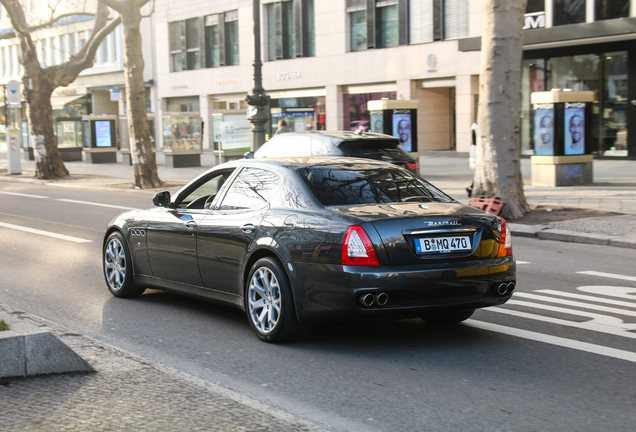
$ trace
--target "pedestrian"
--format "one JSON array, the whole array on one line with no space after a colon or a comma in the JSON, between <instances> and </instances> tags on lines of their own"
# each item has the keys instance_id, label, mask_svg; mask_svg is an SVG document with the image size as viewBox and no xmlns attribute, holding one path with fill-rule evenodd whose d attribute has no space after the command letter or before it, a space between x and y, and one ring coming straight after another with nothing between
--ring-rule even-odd
<instances>
[{"instance_id":1,"label":"pedestrian","mask_svg":"<svg viewBox=\"0 0 636 432\"><path fill-rule=\"evenodd\" d=\"M469 166L473 171L476 167L476 148L478 128L477 122L474 122L471 127L472 143L470 147L469 154ZM469 198L471 198L473 190L474 182L474 174L473 179L470 186L465 189L467 193Z\"/></svg>"},{"instance_id":2,"label":"pedestrian","mask_svg":"<svg viewBox=\"0 0 636 432\"><path fill-rule=\"evenodd\" d=\"M285 120L284 119L280 119L278 123L278 127L274 135L277 135L283 133L292 132L292 129L288 127L288 126Z\"/></svg>"}]
</instances>

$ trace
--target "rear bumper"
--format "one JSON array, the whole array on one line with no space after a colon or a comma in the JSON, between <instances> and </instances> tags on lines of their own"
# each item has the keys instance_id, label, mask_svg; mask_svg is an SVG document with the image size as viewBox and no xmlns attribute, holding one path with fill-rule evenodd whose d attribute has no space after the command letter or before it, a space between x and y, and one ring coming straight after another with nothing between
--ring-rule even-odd
<instances>
[{"instance_id":1,"label":"rear bumper","mask_svg":"<svg viewBox=\"0 0 636 432\"><path fill-rule=\"evenodd\" d=\"M361 317L388 317L403 318L418 317L425 311L471 309L503 304L511 297L511 293L497 294L497 287L502 283L516 282L516 265L513 257L501 258L431 266L369 267L344 266L307 263L296 263L290 277L294 293L298 318L302 322L308 322ZM361 304L360 297L369 293L375 295L386 292L389 300L383 305L374 304L368 307Z\"/></svg>"}]
</instances>

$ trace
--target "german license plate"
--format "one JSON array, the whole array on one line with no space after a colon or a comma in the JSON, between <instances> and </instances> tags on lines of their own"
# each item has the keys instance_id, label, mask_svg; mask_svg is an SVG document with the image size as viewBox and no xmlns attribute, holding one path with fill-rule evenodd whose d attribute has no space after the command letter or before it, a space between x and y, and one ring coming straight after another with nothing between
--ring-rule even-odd
<instances>
[{"instance_id":1,"label":"german license plate","mask_svg":"<svg viewBox=\"0 0 636 432\"><path fill-rule=\"evenodd\" d=\"M471 250L470 238L467 236L455 236L453 237L444 237L416 239L415 244L417 253L448 253L458 251L467 251Z\"/></svg>"}]
</instances>

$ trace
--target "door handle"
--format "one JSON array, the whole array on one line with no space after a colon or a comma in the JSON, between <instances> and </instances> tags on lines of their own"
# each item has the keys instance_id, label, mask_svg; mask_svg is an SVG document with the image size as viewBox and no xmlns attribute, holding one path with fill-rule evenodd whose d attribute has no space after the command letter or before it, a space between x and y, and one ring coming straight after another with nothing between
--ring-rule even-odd
<instances>
[{"instance_id":1,"label":"door handle","mask_svg":"<svg viewBox=\"0 0 636 432\"><path fill-rule=\"evenodd\" d=\"M252 224L246 224L240 227L240 228L243 232L248 233L254 232L253 231L257 228Z\"/></svg>"},{"instance_id":2,"label":"door handle","mask_svg":"<svg viewBox=\"0 0 636 432\"><path fill-rule=\"evenodd\" d=\"M196 229L197 225L198 224L194 221L189 221L185 223L186 228L189 230L191 230Z\"/></svg>"}]
</instances>

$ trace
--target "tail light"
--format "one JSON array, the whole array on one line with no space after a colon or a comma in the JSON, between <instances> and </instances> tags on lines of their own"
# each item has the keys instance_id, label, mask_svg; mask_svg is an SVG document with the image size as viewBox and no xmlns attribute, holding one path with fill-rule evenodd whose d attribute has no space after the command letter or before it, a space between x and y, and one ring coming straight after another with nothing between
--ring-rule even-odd
<instances>
[{"instance_id":1,"label":"tail light","mask_svg":"<svg viewBox=\"0 0 636 432\"><path fill-rule=\"evenodd\" d=\"M496 257L503 257L512 255L512 239L510 231L507 223L505 219L501 218L501 239L498 253Z\"/></svg>"},{"instance_id":2,"label":"tail light","mask_svg":"<svg viewBox=\"0 0 636 432\"><path fill-rule=\"evenodd\" d=\"M349 228L344 237L342 247L342 258L341 260L343 265L370 266L378 266L379 264L375 250L365 230L361 226L355 225L350 227Z\"/></svg>"},{"instance_id":3,"label":"tail light","mask_svg":"<svg viewBox=\"0 0 636 432\"><path fill-rule=\"evenodd\" d=\"M419 169L419 162L415 161L417 162L409 162L406 164L409 169L415 171Z\"/></svg>"}]
</instances>

